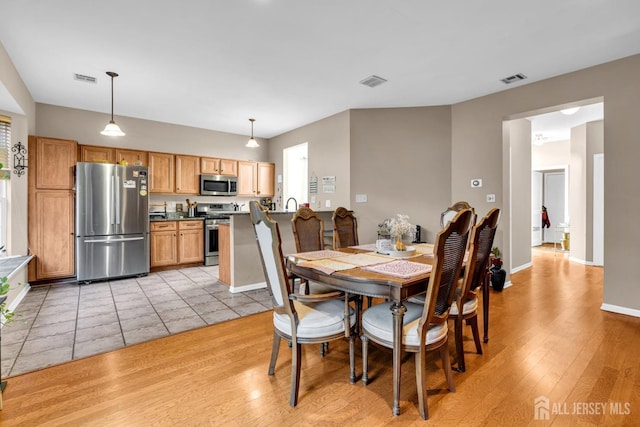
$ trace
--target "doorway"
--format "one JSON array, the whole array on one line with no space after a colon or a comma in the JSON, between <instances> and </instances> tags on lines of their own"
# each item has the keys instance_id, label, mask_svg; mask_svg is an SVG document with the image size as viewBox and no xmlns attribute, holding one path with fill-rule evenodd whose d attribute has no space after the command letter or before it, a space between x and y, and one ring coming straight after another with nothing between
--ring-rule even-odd
<instances>
[{"instance_id":1,"label":"doorway","mask_svg":"<svg viewBox=\"0 0 640 427\"><path fill-rule=\"evenodd\" d=\"M308 202L308 144L307 142L283 149L283 198L282 202L284 206L289 198L294 198L298 205Z\"/></svg>"}]
</instances>

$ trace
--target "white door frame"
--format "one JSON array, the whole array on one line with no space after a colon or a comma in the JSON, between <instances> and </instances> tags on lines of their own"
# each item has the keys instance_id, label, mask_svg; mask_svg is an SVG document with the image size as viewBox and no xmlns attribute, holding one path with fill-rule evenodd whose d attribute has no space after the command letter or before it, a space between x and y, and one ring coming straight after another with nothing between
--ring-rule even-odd
<instances>
[{"instance_id":1,"label":"white door frame","mask_svg":"<svg viewBox=\"0 0 640 427\"><path fill-rule=\"evenodd\" d=\"M604 266L604 153L600 154L594 154L593 171L593 265Z\"/></svg>"}]
</instances>

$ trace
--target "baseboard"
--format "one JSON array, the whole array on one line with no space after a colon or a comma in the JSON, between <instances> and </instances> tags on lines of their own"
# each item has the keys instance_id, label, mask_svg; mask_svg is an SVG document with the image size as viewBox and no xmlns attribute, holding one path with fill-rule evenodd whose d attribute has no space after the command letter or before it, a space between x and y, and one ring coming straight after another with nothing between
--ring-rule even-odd
<instances>
[{"instance_id":1,"label":"baseboard","mask_svg":"<svg viewBox=\"0 0 640 427\"><path fill-rule=\"evenodd\" d=\"M532 262L530 262L517 267L516 267L512 269L510 274L513 274L526 269L532 267Z\"/></svg>"},{"instance_id":2,"label":"baseboard","mask_svg":"<svg viewBox=\"0 0 640 427\"><path fill-rule=\"evenodd\" d=\"M235 286L231 285L229 289L231 293L239 293L248 291L252 290L268 288L266 282L258 282L260 283L248 284L249 285Z\"/></svg>"},{"instance_id":3,"label":"baseboard","mask_svg":"<svg viewBox=\"0 0 640 427\"><path fill-rule=\"evenodd\" d=\"M589 266L593 266L593 262L580 259L573 257L569 257L569 259L571 262L575 262L581 264Z\"/></svg>"},{"instance_id":4,"label":"baseboard","mask_svg":"<svg viewBox=\"0 0 640 427\"><path fill-rule=\"evenodd\" d=\"M506 281L504 286L503 289L504 289L508 288L512 286L512 282L510 281Z\"/></svg>"},{"instance_id":5,"label":"baseboard","mask_svg":"<svg viewBox=\"0 0 640 427\"><path fill-rule=\"evenodd\" d=\"M610 304L603 303L600 310L621 314L627 315L635 317L640 317L640 310L631 308L618 306Z\"/></svg>"}]
</instances>

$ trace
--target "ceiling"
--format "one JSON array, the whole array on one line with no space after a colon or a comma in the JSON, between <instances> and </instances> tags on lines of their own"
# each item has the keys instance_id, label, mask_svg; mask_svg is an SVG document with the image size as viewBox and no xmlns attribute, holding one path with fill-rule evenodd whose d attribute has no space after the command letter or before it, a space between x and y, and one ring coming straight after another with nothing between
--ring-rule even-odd
<instances>
[{"instance_id":1,"label":"ceiling","mask_svg":"<svg viewBox=\"0 0 640 427\"><path fill-rule=\"evenodd\" d=\"M110 83L105 71L115 71L115 115L140 118L247 135L250 131L249 117L255 117L255 135L266 139L348 109L452 104L631 55L640 53L640 3L636 0L617 0L614 7L609 0L542 0L531 2L489 0L481 2L334 0L191 0L180 2L161 0L113 0L106 2L75 0L24 0L3 2L0 17L0 40L36 102L110 113ZM0 83L0 109L20 109ZM358 82L373 74L389 81L373 89ZM500 79L521 72L529 78L506 86ZM97 77L96 84L74 80L74 73Z\"/></svg>"},{"instance_id":2,"label":"ceiling","mask_svg":"<svg viewBox=\"0 0 640 427\"><path fill-rule=\"evenodd\" d=\"M533 116L527 118L531 123L532 142L534 143L538 140L540 145L550 142L559 141L566 141L570 139L571 128L591 121L602 120L604 117L604 103L603 102L582 106L575 112L571 114L566 114L562 112L563 110L546 113Z\"/></svg>"}]
</instances>

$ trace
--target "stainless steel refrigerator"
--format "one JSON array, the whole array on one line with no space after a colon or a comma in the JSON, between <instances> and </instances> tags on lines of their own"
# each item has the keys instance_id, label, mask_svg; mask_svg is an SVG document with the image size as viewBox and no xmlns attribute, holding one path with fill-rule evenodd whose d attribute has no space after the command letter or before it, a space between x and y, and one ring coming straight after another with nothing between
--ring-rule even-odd
<instances>
[{"instance_id":1,"label":"stainless steel refrigerator","mask_svg":"<svg viewBox=\"0 0 640 427\"><path fill-rule=\"evenodd\" d=\"M119 277L143 275L149 273L149 230L148 207L148 172L147 167L78 162L76 170L76 262L77 281L82 282Z\"/></svg>"}]
</instances>

